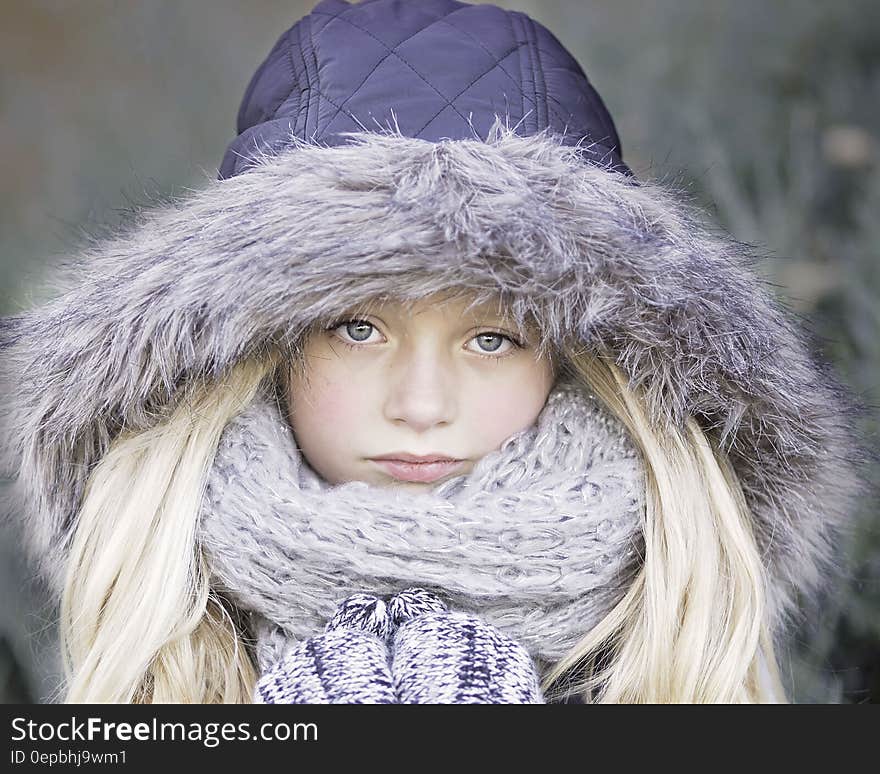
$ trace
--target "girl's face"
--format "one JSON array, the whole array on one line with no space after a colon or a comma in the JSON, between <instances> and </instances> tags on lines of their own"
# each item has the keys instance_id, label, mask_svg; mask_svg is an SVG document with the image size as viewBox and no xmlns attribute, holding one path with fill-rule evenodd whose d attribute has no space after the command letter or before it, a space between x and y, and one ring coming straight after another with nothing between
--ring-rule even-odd
<instances>
[{"instance_id":1,"label":"girl's face","mask_svg":"<svg viewBox=\"0 0 880 774\"><path fill-rule=\"evenodd\" d=\"M309 336L304 346L304 371L291 367L287 397L290 423L302 454L314 470L332 485L354 480L417 491L431 488L443 480L468 473L480 458L498 448L511 435L533 424L544 405L554 380L554 368L549 356L537 356L535 336L524 342L493 303L468 310L464 300L431 298L404 305L395 301L371 306L369 313L352 312ZM400 461L405 456L438 456L455 462Z\"/></svg>"}]
</instances>

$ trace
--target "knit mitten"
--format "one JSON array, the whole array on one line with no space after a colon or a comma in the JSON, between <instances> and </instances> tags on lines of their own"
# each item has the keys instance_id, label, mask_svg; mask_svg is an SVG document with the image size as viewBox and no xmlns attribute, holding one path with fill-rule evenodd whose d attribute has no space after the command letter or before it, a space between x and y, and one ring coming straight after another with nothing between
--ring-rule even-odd
<instances>
[{"instance_id":1,"label":"knit mitten","mask_svg":"<svg viewBox=\"0 0 880 774\"><path fill-rule=\"evenodd\" d=\"M321 634L297 643L285 642L283 635L278 629L257 631L257 650L263 671L256 685L253 697L254 703L299 704L398 704L393 689L387 640L391 629L386 603L370 594L354 594L343 600Z\"/></svg>"},{"instance_id":2,"label":"knit mitten","mask_svg":"<svg viewBox=\"0 0 880 774\"><path fill-rule=\"evenodd\" d=\"M392 627L392 680L400 704L512 704L545 703L533 660L524 647L492 625L471 614L449 611L440 599L427 590L414 588L392 597L389 604Z\"/></svg>"}]
</instances>

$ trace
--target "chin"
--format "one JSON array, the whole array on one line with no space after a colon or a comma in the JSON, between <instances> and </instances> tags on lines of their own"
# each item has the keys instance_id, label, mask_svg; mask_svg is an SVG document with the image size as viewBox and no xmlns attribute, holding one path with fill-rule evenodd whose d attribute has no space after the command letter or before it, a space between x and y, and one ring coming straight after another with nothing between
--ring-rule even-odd
<instances>
[{"instance_id":1,"label":"chin","mask_svg":"<svg viewBox=\"0 0 880 774\"><path fill-rule=\"evenodd\" d=\"M447 479L442 479L432 482L411 482L392 479L385 480L380 484L375 485L388 489L413 493L413 494L429 492L432 488L436 486Z\"/></svg>"},{"instance_id":2,"label":"chin","mask_svg":"<svg viewBox=\"0 0 880 774\"><path fill-rule=\"evenodd\" d=\"M390 479L382 485L391 488L408 489L420 491L429 489L439 483L443 479L433 482L411 482L394 479Z\"/></svg>"}]
</instances>

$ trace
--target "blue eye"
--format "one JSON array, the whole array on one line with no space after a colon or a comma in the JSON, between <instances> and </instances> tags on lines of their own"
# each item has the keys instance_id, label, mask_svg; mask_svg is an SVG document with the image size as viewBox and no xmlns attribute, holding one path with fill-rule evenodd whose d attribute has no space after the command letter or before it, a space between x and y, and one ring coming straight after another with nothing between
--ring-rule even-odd
<instances>
[{"instance_id":1,"label":"blue eye","mask_svg":"<svg viewBox=\"0 0 880 774\"><path fill-rule=\"evenodd\" d=\"M368 322L361 320L355 320L344 323L345 331L354 341L361 342L368 340L373 331L374 326ZM339 327L343 327L341 324Z\"/></svg>"},{"instance_id":2,"label":"blue eye","mask_svg":"<svg viewBox=\"0 0 880 774\"><path fill-rule=\"evenodd\" d=\"M509 335L494 331L485 331L471 338L468 343L477 342L477 349L465 348L479 356L497 360L512 352L512 350L523 348L522 344ZM347 346L353 349L360 344L368 343L373 333L378 331L375 325L363 319L350 319L348 320L338 320L329 326L325 330L334 334Z\"/></svg>"},{"instance_id":3,"label":"blue eye","mask_svg":"<svg viewBox=\"0 0 880 774\"><path fill-rule=\"evenodd\" d=\"M503 335L496 333L482 333L475 337L475 340L478 341L483 350L489 352L495 352L503 345L505 338Z\"/></svg>"},{"instance_id":4,"label":"blue eye","mask_svg":"<svg viewBox=\"0 0 880 774\"><path fill-rule=\"evenodd\" d=\"M469 350L482 357L491 358L497 360L510 354L516 349L522 348L522 344L515 340L509 335L491 331L485 331L473 337L470 341L478 343L478 350Z\"/></svg>"},{"instance_id":5,"label":"blue eye","mask_svg":"<svg viewBox=\"0 0 880 774\"><path fill-rule=\"evenodd\" d=\"M358 344L368 343L371 336L376 329L372 323L362 319L343 319L334 322L325 328L326 331L335 335L342 343L351 348L357 348Z\"/></svg>"}]
</instances>

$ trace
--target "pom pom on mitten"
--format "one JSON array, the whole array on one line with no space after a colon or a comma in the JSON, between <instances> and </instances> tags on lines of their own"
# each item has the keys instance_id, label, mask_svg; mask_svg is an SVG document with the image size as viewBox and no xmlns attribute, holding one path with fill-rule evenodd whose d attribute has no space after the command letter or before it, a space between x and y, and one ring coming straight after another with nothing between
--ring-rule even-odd
<instances>
[{"instance_id":1,"label":"pom pom on mitten","mask_svg":"<svg viewBox=\"0 0 880 774\"><path fill-rule=\"evenodd\" d=\"M278 660L258 679L253 698L254 703L317 704L398 704L393 688L386 640L391 629L387 607L381 599L369 594L354 594L342 601L322 634L297 643L289 643L279 650L277 634L258 633L259 638L270 638L262 650L258 642L258 652L276 656Z\"/></svg>"},{"instance_id":2,"label":"pom pom on mitten","mask_svg":"<svg viewBox=\"0 0 880 774\"><path fill-rule=\"evenodd\" d=\"M420 589L408 589L388 602L394 631L392 638L392 680L400 704L508 704L545 703L533 661L524 647L495 627L470 614L448 611L445 604L430 592Z\"/></svg>"},{"instance_id":3,"label":"pom pom on mitten","mask_svg":"<svg viewBox=\"0 0 880 774\"><path fill-rule=\"evenodd\" d=\"M357 593L349 596L339 604L333 616L325 627L325 632L341 629L359 630L373 634L382 640L387 641L391 632L392 622L388 605L381 599L371 594Z\"/></svg>"},{"instance_id":4,"label":"pom pom on mitten","mask_svg":"<svg viewBox=\"0 0 880 774\"><path fill-rule=\"evenodd\" d=\"M436 612L447 611L447 605L437 594L420 587L411 587L394 595L389 601L387 606L390 629L390 636L394 634L399 626L406 621L429 612Z\"/></svg>"}]
</instances>

